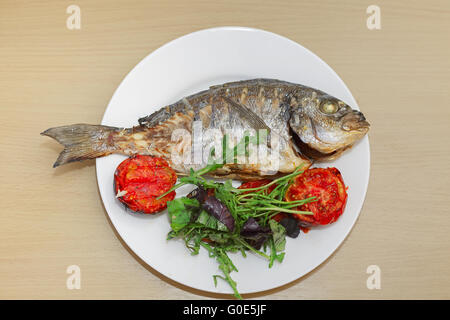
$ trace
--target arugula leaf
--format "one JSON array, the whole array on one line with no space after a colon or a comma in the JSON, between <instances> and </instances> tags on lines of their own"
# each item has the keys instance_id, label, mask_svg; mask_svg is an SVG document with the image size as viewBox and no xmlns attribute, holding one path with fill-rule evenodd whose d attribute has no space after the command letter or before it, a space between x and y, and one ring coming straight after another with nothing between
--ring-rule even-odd
<instances>
[{"instance_id":1,"label":"arugula leaf","mask_svg":"<svg viewBox=\"0 0 450 320\"><path fill-rule=\"evenodd\" d=\"M205 243L200 243L204 248L208 250L209 254L209 257L215 257L219 265L219 268L222 272L224 276L218 275L213 276L214 283L217 287L217 278L220 278L226 281L230 285L234 292L234 296L238 299L242 299L242 297L239 293L237 289L237 285L235 281L231 278L230 273L233 271L238 271L238 270L227 255L226 250L216 247L212 247Z\"/></svg>"}]
</instances>

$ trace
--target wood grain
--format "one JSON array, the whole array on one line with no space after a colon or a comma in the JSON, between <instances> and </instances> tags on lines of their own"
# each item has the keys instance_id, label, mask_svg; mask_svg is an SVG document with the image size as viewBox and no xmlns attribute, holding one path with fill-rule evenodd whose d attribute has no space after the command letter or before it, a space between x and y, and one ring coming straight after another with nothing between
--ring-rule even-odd
<instances>
[{"instance_id":1,"label":"wood grain","mask_svg":"<svg viewBox=\"0 0 450 320\"><path fill-rule=\"evenodd\" d=\"M2 0L0 4L0 169L1 214L0 219L0 299L47 299L105 299L199 299L221 297L183 287L147 268L127 250L109 223L98 193L93 163L72 164L55 170L51 166L61 148L53 142L40 136L40 132L51 126L79 122L98 123L114 91L126 74L145 56L168 41L190 32L214 26L233 25L261 28L286 36L310 49L327 62L345 81L372 125L370 134L371 156L371 178L366 200L358 222L350 235L336 253L312 273L287 286L249 297L276 299L417 299L450 299L450 165L449 103L450 73L450 3L446 1L320 1L104 1L22 1ZM66 285L66 267L73 264L80 265L82 272L82 290L67 290ZM366 26L366 7L375 3L381 8L382 30L368 30ZM68 30L66 9L71 3L80 6L82 15L81 30ZM366 268L373 264L379 265L382 273L381 290L368 290Z\"/></svg>"}]
</instances>

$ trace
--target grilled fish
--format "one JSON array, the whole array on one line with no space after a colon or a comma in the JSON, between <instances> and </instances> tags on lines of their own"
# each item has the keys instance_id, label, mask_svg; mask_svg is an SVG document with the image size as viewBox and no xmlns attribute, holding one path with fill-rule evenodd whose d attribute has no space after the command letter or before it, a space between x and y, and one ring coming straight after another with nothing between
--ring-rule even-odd
<instances>
[{"instance_id":1,"label":"grilled fish","mask_svg":"<svg viewBox=\"0 0 450 320\"><path fill-rule=\"evenodd\" d=\"M228 83L210 87L209 89L186 97L149 115L138 120L139 125L129 128L121 128L101 125L77 124L52 128L40 133L55 139L65 147L53 167L76 161L100 157L115 153L131 156L138 154L162 157L180 174L187 174L191 168L198 169L206 165L211 156L225 156L222 150L228 150L228 141L235 152L239 142L246 141L244 148L245 154L240 154L240 162L234 158L228 162L221 168L213 172L212 176L245 180L259 179L264 176L273 176L292 172L298 166L308 167L314 162L334 159L364 136L369 130L369 124L362 113L353 109L342 101L319 90L298 84L272 79L255 79ZM256 132L252 141L259 149L249 148L249 133ZM247 161L253 155L257 161ZM200 150L200 155L196 154L194 150ZM229 138L224 145L224 137ZM249 149L254 153L250 156Z\"/></svg>"}]
</instances>

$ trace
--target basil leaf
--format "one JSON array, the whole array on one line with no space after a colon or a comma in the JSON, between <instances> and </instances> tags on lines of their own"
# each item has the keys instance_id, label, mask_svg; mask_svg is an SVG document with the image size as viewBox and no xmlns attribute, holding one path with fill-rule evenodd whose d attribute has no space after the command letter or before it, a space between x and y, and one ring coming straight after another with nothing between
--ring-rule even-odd
<instances>
[{"instance_id":1,"label":"basil leaf","mask_svg":"<svg viewBox=\"0 0 450 320\"><path fill-rule=\"evenodd\" d=\"M199 215L195 221L195 222L203 225L208 228L217 230L222 231L228 231L228 229L224 224L219 221L213 216L208 213L204 210L202 210Z\"/></svg>"},{"instance_id":2,"label":"basil leaf","mask_svg":"<svg viewBox=\"0 0 450 320\"><path fill-rule=\"evenodd\" d=\"M168 202L168 207L169 217L171 225L172 231L176 232L180 230L187 225L190 221L193 213L199 210L199 202L195 199L191 199L184 197L183 198L179 198Z\"/></svg>"},{"instance_id":3,"label":"basil leaf","mask_svg":"<svg viewBox=\"0 0 450 320\"><path fill-rule=\"evenodd\" d=\"M272 230L272 234L276 251L276 252L280 252L285 250L286 238L286 229L280 224L274 220L270 218L269 223L270 229Z\"/></svg>"},{"instance_id":4,"label":"basil leaf","mask_svg":"<svg viewBox=\"0 0 450 320\"><path fill-rule=\"evenodd\" d=\"M298 220L295 218L291 216L286 217L288 218L283 218L280 222L280 223L286 230L286 235L289 237L293 238L297 238L300 233L300 229L299 227Z\"/></svg>"},{"instance_id":5,"label":"basil leaf","mask_svg":"<svg viewBox=\"0 0 450 320\"><path fill-rule=\"evenodd\" d=\"M271 233L270 229L267 227L261 227L255 219L251 217L246 221L241 230L240 235L246 239L247 243L257 250L259 250L269 237Z\"/></svg>"}]
</instances>

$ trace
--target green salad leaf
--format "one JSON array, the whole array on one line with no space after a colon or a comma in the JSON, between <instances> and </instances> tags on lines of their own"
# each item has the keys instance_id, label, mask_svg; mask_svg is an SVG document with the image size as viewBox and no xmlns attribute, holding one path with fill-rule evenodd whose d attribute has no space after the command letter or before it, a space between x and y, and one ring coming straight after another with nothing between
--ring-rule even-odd
<instances>
[{"instance_id":1,"label":"green salad leaf","mask_svg":"<svg viewBox=\"0 0 450 320\"><path fill-rule=\"evenodd\" d=\"M275 261L282 262L285 256L286 238L286 228L271 217L281 212L294 215L299 214L313 214L307 211L297 211L298 207L316 199L312 198L288 202L284 200L285 192L295 177L303 172L300 167L292 173L276 179L265 185L256 188L244 189L239 189L232 186L231 180L221 183L207 179L203 176L223 166L213 163L197 171L191 170L189 176L179 178L179 183L166 193L168 193L184 185L192 184L198 187L203 192L197 192L197 197L181 197L168 202L168 208L171 230L166 239L180 238L184 240L186 246L195 256L202 247L207 250L210 257L215 258L223 275L213 275L214 284L217 284L217 279L223 279L230 285L234 292L235 297L242 298L238 291L236 282L231 278L231 272L238 271L228 254L240 252L246 258L246 252L251 252L268 260L270 269ZM228 229L226 225L217 219L223 211L219 210L228 210L231 215L235 225L234 229ZM213 196L208 195L206 198L214 197L214 206L204 198L205 190L209 190Z\"/></svg>"},{"instance_id":2,"label":"green salad leaf","mask_svg":"<svg viewBox=\"0 0 450 320\"><path fill-rule=\"evenodd\" d=\"M191 199L186 197L181 197L183 198L178 198L168 202L168 207L167 205L171 227L174 232L178 232L190 223L193 213L199 210L200 206L199 202L195 199Z\"/></svg>"},{"instance_id":3,"label":"green salad leaf","mask_svg":"<svg viewBox=\"0 0 450 320\"><path fill-rule=\"evenodd\" d=\"M275 221L276 220L271 219L269 222L270 229L272 230L272 235L276 252L281 252L285 250L286 240L286 230L282 225Z\"/></svg>"}]
</instances>

